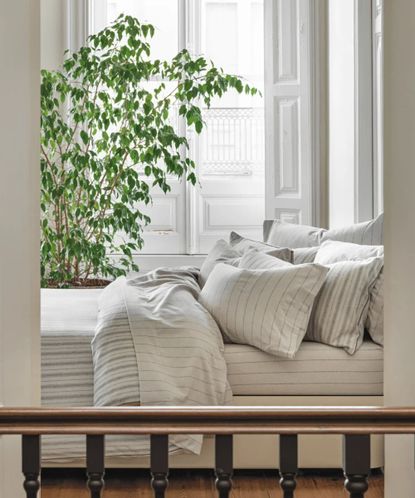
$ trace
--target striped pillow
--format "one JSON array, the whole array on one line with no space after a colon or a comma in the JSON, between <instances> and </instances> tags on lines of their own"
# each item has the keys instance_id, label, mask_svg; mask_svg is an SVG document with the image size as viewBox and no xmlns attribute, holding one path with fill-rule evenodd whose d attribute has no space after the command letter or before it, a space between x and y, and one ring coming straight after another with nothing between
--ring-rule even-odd
<instances>
[{"instance_id":1,"label":"striped pillow","mask_svg":"<svg viewBox=\"0 0 415 498\"><path fill-rule=\"evenodd\" d=\"M235 249L239 251L243 252L251 248L255 248L259 251L263 252L280 259L292 263L293 259L293 252L291 249L284 247L277 247L258 241L242 237L242 236L235 232L230 232L230 245Z\"/></svg>"},{"instance_id":2,"label":"striped pillow","mask_svg":"<svg viewBox=\"0 0 415 498\"><path fill-rule=\"evenodd\" d=\"M250 249L244 253L240 260L239 264L239 268L257 270L273 269L278 268L284 267L291 266L291 263L265 253L261 252L256 249Z\"/></svg>"},{"instance_id":3,"label":"striped pillow","mask_svg":"<svg viewBox=\"0 0 415 498\"><path fill-rule=\"evenodd\" d=\"M311 226L283 222L275 219L269 229L269 233L265 241L268 244L276 246L282 246L292 248L314 247L319 245L322 237L326 230L325 229Z\"/></svg>"},{"instance_id":4,"label":"striped pillow","mask_svg":"<svg viewBox=\"0 0 415 498\"><path fill-rule=\"evenodd\" d=\"M364 245L383 245L383 213L372 220L336 229L332 229L325 232L322 237L321 242L328 241L326 240L340 241Z\"/></svg>"},{"instance_id":5,"label":"striped pillow","mask_svg":"<svg viewBox=\"0 0 415 498\"><path fill-rule=\"evenodd\" d=\"M364 260L373 257L381 257L383 262L384 248L382 245L362 245L344 242L332 241L326 241L321 246L316 257L316 262L323 264L331 264L339 261L352 260ZM382 269L370 291L370 299L367 320L365 326L372 340L378 344L383 345L384 341L384 307L383 286L384 278Z\"/></svg>"},{"instance_id":6,"label":"striped pillow","mask_svg":"<svg viewBox=\"0 0 415 498\"><path fill-rule=\"evenodd\" d=\"M226 241L221 239L217 241L213 248L210 251L203 263L200 269L199 279L199 283L200 287L203 287L209 275L216 265L220 263L226 263L231 265L238 266L241 256L241 252L231 247Z\"/></svg>"},{"instance_id":7,"label":"striped pillow","mask_svg":"<svg viewBox=\"0 0 415 498\"><path fill-rule=\"evenodd\" d=\"M363 261L343 261L327 265L329 269L326 280L318 297L315 302L308 330L306 335L306 339L338 347L344 348L349 354L353 354L362 344L364 333L364 326L368 311L370 292L372 286L378 277L383 265L382 258L371 258Z\"/></svg>"},{"instance_id":8,"label":"striped pillow","mask_svg":"<svg viewBox=\"0 0 415 498\"><path fill-rule=\"evenodd\" d=\"M315 247L311 247L297 248L293 250L293 263L295 264L299 264L310 263L314 262L316 254L317 254L319 247L317 246Z\"/></svg>"},{"instance_id":9,"label":"striped pillow","mask_svg":"<svg viewBox=\"0 0 415 498\"><path fill-rule=\"evenodd\" d=\"M269 270L250 270L237 268L224 264L219 264L212 271L199 297L199 301L214 317L225 336L230 338L235 343L251 345L271 354L288 358L294 357L305 335L314 300L324 282L328 269L320 265L291 265Z\"/></svg>"}]
</instances>

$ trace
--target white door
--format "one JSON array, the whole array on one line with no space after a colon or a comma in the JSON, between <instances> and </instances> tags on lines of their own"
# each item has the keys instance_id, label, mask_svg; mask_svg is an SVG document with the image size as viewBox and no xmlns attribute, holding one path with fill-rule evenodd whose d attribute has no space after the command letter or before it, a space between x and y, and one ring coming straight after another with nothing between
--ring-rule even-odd
<instances>
[{"instance_id":1,"label":"white door","mask_svg":"<svg viewBox=\"0 0 415 498\"><path fill-rule=\"evenodd\" d=\"M22 0L13 2L2 2L0 21L0 121L0 298L0 406L34 406L39 404L40 398L39 263L39 218L40 214L39 199L39 165L40 39L40 21L39 0ZM24 496L20 460L20 437L2 437L0 441L0 497L18 498Z\"/></svg>"},{"instance_id":2,"label":"white door","mask_svg":"<svg viewBox=\"0 0 415 498\"><path fill-rule=\"evenodd\" d=\"M249 238L262 239L262 224L265 215L264 144L264 105L262 96L251 96L230 92L223 97L212 102L211 108L204 110L205 129L200 136L190 133L192 155L198 166L200 185L190 198L188 214L189 232L193 234L188 247L189 252L206 253L219 238L228 238L230 231L235 230ZM195 54L203 54L229 73L238 75L263 92L264 59L263 0L229 0L218 2L214 0L188 1L188 24L194 28L187 33L187 47Z\"/></svg>"},{"instance_id":3,"label":"white door","mask_svg":"<svg viewBox=\"0 0 415 498\"><path fill-rule=\"evenodd\" d=\"M312 200L313 188L313 160L312 139L313 133L311 80L313 56L312 49L312 10L313 3L308 0L265 0L265 70L266 148L266 217L272 219L276 218L287 222L309 224L313 222Z\"/></svg>"},{"instance_id":4,"label":"white door","mask_svg":"<svg viewBox=\"0 0 415 498\"><path fill-rule=\"evenodd\" d=\"M167 195L154 190L153 203L146 211L152 221L145 231L143 254L191 254L206 253L219 237L227 238L231 229L253 238L261 238L264 215L264 133L263 98L239 95L235 92L213 102L211 109L204 110L204 120L208 126L200 137L187 130L187 136L191 145L191 154L198 167L200 188L194 188L184 182L171 181L172 189ZM243 76L252 84L263 89L263 0L152 0L94 0L92 14L92 29L96 31L102 28L123 12L151 22L157 27L156 34L152 42L155 53L158 57L168 59L181 49L188 48L192 53L205 55L226 71Z\"/></svg>"}]
</instances>

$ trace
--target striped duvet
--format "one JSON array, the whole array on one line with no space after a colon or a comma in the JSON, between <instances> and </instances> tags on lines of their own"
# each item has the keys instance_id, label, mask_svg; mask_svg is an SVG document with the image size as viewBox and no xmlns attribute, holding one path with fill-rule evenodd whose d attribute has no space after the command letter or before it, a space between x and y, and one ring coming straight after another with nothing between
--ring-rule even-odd
<instances>
[{"instance_id":1,"label":"striped duvet","mask_svg":"<svg viewBox=\"0 0 415 498\"><path fill-rule=\"evenodd\" d=\"M105 289L100 297L97 326L92 345L94 372L94 405L99 406L115 406L138 403L143 406L206 405L221 405L231 402L231 392L227 380L223 341L216 322L197 300L200 289L197 281L198 269L183 268L161 268L146 274L128 278L121 277ZM196 453L201 452L202 436L170 437L171 443L178 448Z\"/></svg>"}]
</instances>

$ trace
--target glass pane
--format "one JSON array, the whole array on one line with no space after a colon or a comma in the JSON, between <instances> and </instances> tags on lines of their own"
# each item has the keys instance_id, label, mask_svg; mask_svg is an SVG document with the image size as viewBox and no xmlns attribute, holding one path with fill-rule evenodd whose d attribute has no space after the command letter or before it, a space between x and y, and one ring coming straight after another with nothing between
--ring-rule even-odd
<instances>
[{"instance_id":1,"label":"glass pane","mask_svg":"<svg viewBox=\"0 0 415 498\"><path fill-rule=\"evenodd\" d=\"M254 97L234 92L229 92L219 99L214 99L211 108L204 111L204 115L207 126L201 137L199 165L202 176L223 175L262 175L264 170L264 123L263 98L259 96ZM229 0L219 2L215 0L201 0L200 21L199 51L227 72L236 74L263 92L264 76L264 53L263 0Z\"/></svg>"},{"instance_id":2,"label":"glass pane","mask_svg":"<svg viewBox=\"0 0 415 498\"><path fill-rule=\"evenodd\" d=\"M122 13L134 16L142 22L147 22L155 26L156 32L151 44L152 50L152 58L171 59L178 51L178 0L105 0L106 4L106 23L107 25L113 21Z\"/></svg>"}]
</instances>

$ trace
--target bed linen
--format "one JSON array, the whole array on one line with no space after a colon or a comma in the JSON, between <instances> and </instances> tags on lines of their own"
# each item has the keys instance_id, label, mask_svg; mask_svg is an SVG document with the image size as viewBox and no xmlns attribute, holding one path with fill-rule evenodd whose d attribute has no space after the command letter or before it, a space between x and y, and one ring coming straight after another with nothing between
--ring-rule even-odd
<instances>
[{"instance_id":1,"label":"bed linen","mask_svg":"<svg viewBox=\"0 0 415 498\"><path fill-rule=\"evenodd\" d=\"M332 395L366 395L375 396L383 394L383 349L370 341L365 341L360 349L352 356L340 349L317 343L304 342L293 360L278 358L246 345L226 344L224 350L228 373L228 380L234 396L243 395L255 396L266 395L272 396L301 395L317 396ZM98 299L103 291L99 289L90 290L42 289L42 327L41 348L42 370L42 405L51 407L78 406L93 406L94 401L93 378L93 366L91 345L97 321ZM43 461L58 464L70 463L85 455L85 438L81 436L51 436L42 438L42 449ZM107 438L106 456L131 457L148 452L149 446L147 438L121 436ZM171 453L178 452L177 448L171 447Z\"/></svg>"},{"instance_id":2,"label":"bed linen","mask_svg":"<svg viewBox=\"0 0 415 498\"><path fill-rule=\"evenodd\" d=\"M303 342L295 358L290 361L262 352L251 346L232 344L225 344L224 351L228 372L228 379L233 395L383 395L383 348L370 341L364 341L360 349L352 356L341 349L318 343ZM103 290L43 290L42 291L42 328L41 347L42 369L42 406L93 406L93 369L91 345L96 323L97 299ZM86 304L78 307L78 312L74 313L76 302ZM60 313L56 310L60 310L63 321L55 319ZM309 373L314 381L309 383Z\"/></svg>"},{"instance_id":3,"label":"bed linen","mask_svg":"<svg viewBox=\"0 0 415 498\"><path fill-rule=\"evenodd\" d=\"M100 296L96 331L91 344L94 368L94 406L113 406L137 404L144 406L220 406L230 403L231 393L227 379L222 336L214 319L197 300L200 290L198 282L199 270L189 267L160 268L145 274L118 278L106 288ZM199 454L202 446L202 436L197 435L171 436L170 443L180 449Z\"/></svg>"}]
</instances>

